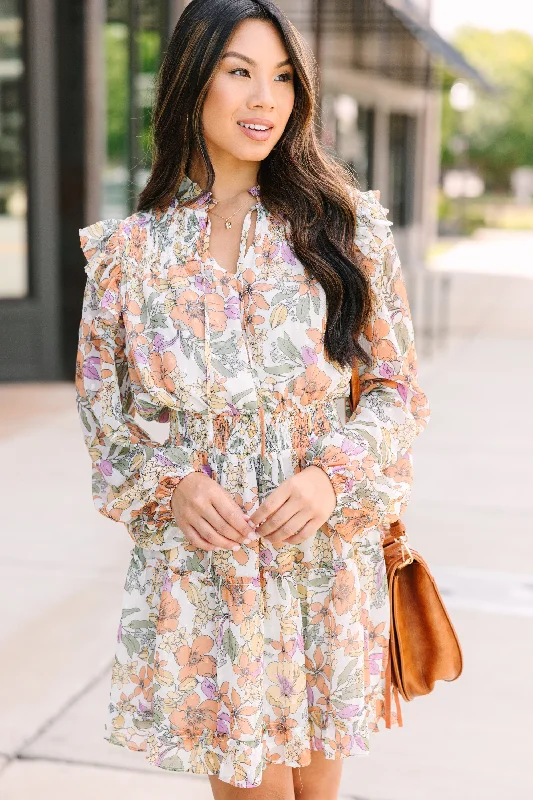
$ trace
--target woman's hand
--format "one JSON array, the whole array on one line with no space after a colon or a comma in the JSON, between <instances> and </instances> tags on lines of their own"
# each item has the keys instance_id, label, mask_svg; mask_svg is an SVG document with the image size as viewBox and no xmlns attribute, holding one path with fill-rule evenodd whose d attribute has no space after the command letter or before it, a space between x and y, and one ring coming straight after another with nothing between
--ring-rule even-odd
<instances>
[{"instance_id":1,"label":"woman's hand","mask_svg":"<svg viewBox=\"0 0 533 800\"><path fill-rule=\"evenodd\" d=\"M193 472L182 479L175 488L172 495L171 504L176 523L193 546L209 551L217 549L239 549L242 544L258 538L249 522L249 516L244 514L239 506L228 492L216 482L201 472Z\"/></svg>"},{"instance_id":2,"label":"woman's hand","mask_svg":"<svg viewBox=\"0 0 533 800\"><path fill-rule=\"evenodd\" d=\"M261 537L268 537L271 542L283 541L294 544L302 542L314 534L330 516L336 506L336 495L331 482L326 472L316 465L312 465L295 474L281 483L250 516L250 520L258 526L257 531Z\"/></svg>"}]
</instances>

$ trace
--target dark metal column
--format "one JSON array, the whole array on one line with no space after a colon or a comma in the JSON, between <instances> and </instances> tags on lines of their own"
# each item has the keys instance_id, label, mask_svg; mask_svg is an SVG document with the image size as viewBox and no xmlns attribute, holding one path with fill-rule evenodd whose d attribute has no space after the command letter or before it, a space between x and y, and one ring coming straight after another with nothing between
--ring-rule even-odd
<instances>
[{"instance_id":1,"label":"dark metal column","mask_svg":"<svg viewBox=\"0 0 533 800\"><path fill-rule=\"evenodd\" d=\"M86 56L85 5L84 0L56 0L57 82L57 135L56 139L59 192L59 282L55 301L60 310L61 320L59 328L61 339L61 377L68 379L74 376L77 341L82 299L86 276L83 268L84 257L80 249L78 228L86 223L87 138L86 123Z\"/></svg>"},{"instance_id":2,"label":"dark metal column","mask_svg":"<svg viewBox=\"0 0 533 800\"><path fill-rule=\"evenodd\" d=\"M55 7L54 0L26 0L23 5L24 35L24 88L25 140L22 145L26 150L28 205L28 233L29 293L25 298L0 299L0 381L55 379L61 377L62 370L60 326L61 310L61 282L59 266L59 239L58 174L57 166L58 140L56 109L56 85L57 71L56 54Z\"/></svg>"}]
</instances>

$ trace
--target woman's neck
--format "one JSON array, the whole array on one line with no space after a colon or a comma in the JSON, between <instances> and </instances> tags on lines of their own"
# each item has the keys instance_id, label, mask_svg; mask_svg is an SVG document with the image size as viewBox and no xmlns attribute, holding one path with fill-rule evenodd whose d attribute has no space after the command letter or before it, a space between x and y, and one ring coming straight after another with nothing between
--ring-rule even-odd
<instances>
[{"instance_id":1,"label":"woman's neck","mask_svg":"<svg viewBox=\"0 0 533 800\"><path fill-rule=\"evenodd\" d=\"M231 200L244 194L253 186L257 185L257 174L259 166L256 162L241 162L238 169L229 165L218 165L213 163L215 174L212 191L213 195L219 202L223 203L227 200ZM187 172L188 177L204 189L207 183L207 176L204 164L192 161Z\"/></svg>"}]
</instances>

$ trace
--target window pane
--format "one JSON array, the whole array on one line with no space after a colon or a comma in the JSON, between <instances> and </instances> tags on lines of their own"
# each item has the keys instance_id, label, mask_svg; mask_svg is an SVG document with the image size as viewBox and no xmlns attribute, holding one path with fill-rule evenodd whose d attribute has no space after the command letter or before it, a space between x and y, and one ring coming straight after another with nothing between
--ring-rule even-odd
<instances>
[{"instance_id":1,"label":"window pane","mask_svg":"<svg viewBox=\"0 0 533 800\"><path fill-rule=\"evenodd\" d=\"M408 115L400 114L390 114L390 192L391 220L399 227L404 227L413 223L413 210L415 147L416 118Z\"/></svg>"},{"instance_id":2,"label":"window pane","mask_svg":"<svg viewBox=\"0 0 533 800\"><path fill-rule=\"evenodd\" d=\"M123 218L134 211L138 192L145 186L150 170L150 119L154 96L155 82L163 51L168 41L168 5L157 0L108 0L105 32L107 131L107 148L103 178L103 200L102 217Z\"/></svg>"},{"instance_id":3,"label":"window pane","mask_svg":"<svg viewBox=\"0 0 533 800\"><path fill-rule=\"evenodd\" d=\"M322 106L322 136L324 144L338 155L343 162L354 172L363 191L372 187L372 164L373 148L374 114L373 110L361 106L353 96L348 94L327 94L323 97Z\"/></svg>"},{"instance_id":4,"label":"window pane","mask_svg":"<svg viewBox=\"0 0 533 800\"><path fill-rule=\"evenodd\" d=\"M18 298L28 295L27 226L27 204L24 89L23 32L22 0L0 0L0 265L0 298Z\"/></svg>"}]
</instances>

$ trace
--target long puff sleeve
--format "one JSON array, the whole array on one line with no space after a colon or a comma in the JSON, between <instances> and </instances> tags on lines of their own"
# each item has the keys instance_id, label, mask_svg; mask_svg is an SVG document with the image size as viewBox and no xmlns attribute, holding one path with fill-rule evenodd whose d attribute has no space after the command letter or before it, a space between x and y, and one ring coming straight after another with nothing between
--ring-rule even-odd
<instances>
[{"instance_id":1,"label":"long puff sleeve","mask_svg":"<svg viewBox=\"0 0 533 800\"><path fill-rule=\"evenodd\" d=\"M85 267L87 275L79 334L75 381L77 406L86 445L92 460L92 489L95 506L103 515L139 531L145 541L150 536L160 537L167 525L175 525L171 507L173 488L188 474L195 471L191 450L185 445L154 442L134 420L135 411L126 355L126 338L122 315L121 262L128 241L120 220L107 219L79 230L81 246L87 260Z\"/></svg>"},{"instance_id":2,"label":"long puff sleeve","mask_svg":"<svg viewBox=\"0 0 533 800\"><path fill-rule=\"evenodd\" d=\"M359 363L361 397L357 407L341 430L333 430L320 437L313 437L305 456L305 467L313 464L321 467L330 476L338 503L327 523L348 542L363 534L365 529L396 519L408 504L412 479L412 444L415 438L427 425L430 415L428 400L418 383L417 366L413 327L401 264L394 242L387 214L374 193L370 191L357 195L357 245L362 252L374 295L374 308L371 319L361 336L360 343L371 358L370 366Z\"/></svg>"}]
</instances>

